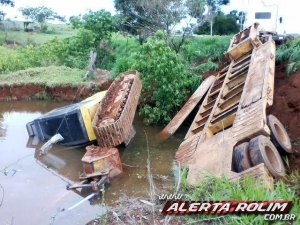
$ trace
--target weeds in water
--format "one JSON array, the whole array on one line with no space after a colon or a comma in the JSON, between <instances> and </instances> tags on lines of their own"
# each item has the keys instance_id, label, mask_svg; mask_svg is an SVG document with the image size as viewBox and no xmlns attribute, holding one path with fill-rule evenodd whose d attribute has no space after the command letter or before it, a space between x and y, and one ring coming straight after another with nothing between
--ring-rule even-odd
<instances>
[{"instance_id":1,"label":"weeds in water","mask_svg":"<svg viewBox=\"0 0 300 225\"><path fill-rule=\"evenodd\" d=\"M150 156L149 146L148 137L146 131L144 131L146 139L147 149L147 172L149 183L149 192L151 203L153 204L152 207L152 218L154 222L155 220L155 210L154 208L156 200L155 198L156 194L154 182L153 175L151 171Z\"/></svg>"}]
</instances>

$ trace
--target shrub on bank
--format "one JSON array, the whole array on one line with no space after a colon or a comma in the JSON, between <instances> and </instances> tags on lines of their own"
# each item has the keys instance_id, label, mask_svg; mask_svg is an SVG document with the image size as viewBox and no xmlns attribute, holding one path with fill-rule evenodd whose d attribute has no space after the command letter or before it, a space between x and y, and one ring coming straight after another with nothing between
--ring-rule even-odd
<instances>
[{"instance_id":1,"label":"shrub on bank","mask_svg":"<svg viewBox=\"0 0 300 225\"><path fill-rule=\"evenodd\" d=\"M188 96L199 84L199 77L192 75L178 54L175 53L167 44L162 34L158 33L155 37L151 38L142 46L140 51L136 56L135 62L133 68L138 70L141 74L143 82L143 88L141 97L140 114L144 117L146 122L151 124L156 123L168 123Z\"/></svg>"},{"instance_id":2,"label":"shrub on bank","mask_svg":"<svg viewBox=\"0 0 300 225\"><path fill-rule=\"evenodd\" d=\"M214 71L218 68L218 64L222 61L223 55L227 50L230 42L230 36L200 36L196 37L191 37L183 47L180 53L183 57L196 73L203 74L210 71Z\"/></svg>"}]
</instances>

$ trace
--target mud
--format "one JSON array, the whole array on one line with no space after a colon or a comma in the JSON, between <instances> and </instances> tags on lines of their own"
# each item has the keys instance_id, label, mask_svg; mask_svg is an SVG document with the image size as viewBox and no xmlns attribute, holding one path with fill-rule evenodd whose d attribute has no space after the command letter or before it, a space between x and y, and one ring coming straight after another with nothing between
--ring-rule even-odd
<instances>
[{"instance_id":1,"label":"mud","mask_svg":"<svg viewBox=\"0 0 300 225\"><path fill-rule=\"evenodd\" d=\"M290 156L291 161L290 163L291 169L300 169L300 161L299 157L300 153L300 71L290 76L286 76L286 66L282 65L277 65L275 71L275 83L274 102L272 107L267 112L274 115L279 119L286 129L290 137L292 144L293 149L296 153L292 156Z\"/></svg>"},{"instance_id":2,"label":"mud","mask_svg":"<svg viewBox=\"0 0 300 225\"><path fill-rule=\"evenodd\" d=\"M281 66L277 66L276 69L275 90L274 97L274 102L272 107L270 108L269 113L273 114L282 122L286 129L291 139L293 146L294 150L300 153L300 71L293 75L289 77L287 76L285 71L285 67Z\"/></svg>"}]
</instances>

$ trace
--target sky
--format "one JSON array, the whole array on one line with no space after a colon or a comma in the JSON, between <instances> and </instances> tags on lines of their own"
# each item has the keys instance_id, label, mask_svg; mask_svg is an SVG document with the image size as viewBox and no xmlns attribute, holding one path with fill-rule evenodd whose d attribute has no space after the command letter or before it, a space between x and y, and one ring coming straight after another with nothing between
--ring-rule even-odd
<instances>
[{"instance_id":1,"label":"sky","mask_svg":"<svg viewBox=\"0 0 300 225\"><path fill-rule=\"evenodd\" d=\"M15 4L15 8L0 6L0 10L6 11L8 18L19 20L23 19L18 10L22 7L31 6L35 7L38 6L45 6L51 8L55 11L60 15L68 17L75 15L83 14L90 10L94 11L102 9L109 11L113 14L115 14L115 12L113 0L83 0L85 1L77 0L78 1L70 0L14 0ZM300 14L298 13L298 9L299 1L295 0L263 0L270 2L275 3L279 5L279 13L284 19L284 25L288 33L300 33L300 26L297 24L300 19ZM230 0L230 4L222 9L227 13L234 9L245 11L247 11L249 7L249 2L253 3L260 0Z\"/></svg>"},{"instance_id":2,"label":"sky","mask_svg":"<svg viewBox=\"0 0 300 225\"><path fill-rule=\"evenodd\" d=\"M6 16L9 18L21 19L22 18L19 11L20 8L29 6L34 7L41 6L45 6L52 9L60 15L68 17L75 15L84 14L90 10L95 11L102 9L104 9L114 14L115 12L113 0L83 0L85 1L77 0L22 0L14 0L15 4L14 8L10 7L6 7L0 6L0 10L3 9L7 14Z\"/></svg>"}]
</instances>

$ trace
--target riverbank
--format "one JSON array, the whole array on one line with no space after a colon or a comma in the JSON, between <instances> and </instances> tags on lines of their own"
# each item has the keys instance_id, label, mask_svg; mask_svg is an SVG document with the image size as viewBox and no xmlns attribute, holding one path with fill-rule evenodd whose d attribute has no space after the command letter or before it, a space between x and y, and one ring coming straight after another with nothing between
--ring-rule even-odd
<instances>
[{"instance_id":1,"label":"riverbank","mask_svg":"<svg viewBox=\"0 0 300 225\"><path fill-rule=\"evenodd\" d=\"M4 74L0 74L0 101L32 100L44 100L67 101L78 101L88 97L99 91L107 90L112 81L110 78L108 71L100 70L96 72L95 77L92 81L84 81L84 70L77 69L60 66L51 66L45 67L32 68Z\"/></svg>"}]
</instances>

